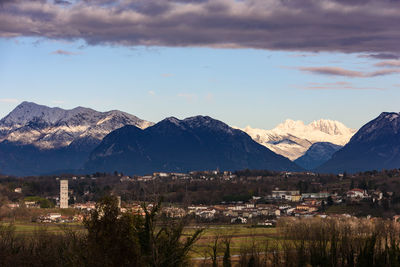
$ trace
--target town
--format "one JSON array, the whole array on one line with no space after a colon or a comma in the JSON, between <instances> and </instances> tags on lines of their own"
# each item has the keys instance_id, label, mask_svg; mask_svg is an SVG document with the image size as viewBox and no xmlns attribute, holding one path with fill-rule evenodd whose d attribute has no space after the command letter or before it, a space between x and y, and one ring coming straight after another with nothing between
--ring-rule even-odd
<instances>
[{"instance_id":1,"label":"town","mask_svg":"<svg viewBox=\"0 0 400 267\"><path fill-rule=\"evenodd\" d=\"M277 219L284 217L319 217L323 218L335 216L352 217L383 217L397 220L400 216L399 197L394 193L400 176L400 170L361 173L352 175L343 174L335 175L321 175L309 172L303 173L256 171L249 170L234 172L216 170L185 173L156 173L144 176L130 176L116 172L112 174L98 173L81 176L66 175L62 176L31 177L23 178L1 177L0 182L1 198L0 218L6 219L22 217L33 222L46 223L57 223L80 222L96 208L96 201L103 195L109 194L117 197L120 211L144 216L144 209L158 200L163 202L162 215L174 218L190 217L194 223L244 224L269 227L275 226Z\"/></svg>"}]
</instances>

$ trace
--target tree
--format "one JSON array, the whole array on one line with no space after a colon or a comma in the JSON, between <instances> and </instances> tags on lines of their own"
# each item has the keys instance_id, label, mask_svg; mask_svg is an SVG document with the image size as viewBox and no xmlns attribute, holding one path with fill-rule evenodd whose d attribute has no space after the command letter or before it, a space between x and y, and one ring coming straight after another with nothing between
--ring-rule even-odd
<instances>
[{"instance_id":1,"label":"tree","mask_svg":"<svg viewBox=\"0 0 400 267\"><path fill-rule=\"evenodd\" d=\"M223 243L224 243L225 247L225 249L223 259L223 267L231 267L231 263L230 248L230 239L225 239Z\"/></svg>"},{"instance_id":2,"label":"tree","mask_svg":"<svg viewBox=\"0 0 400 267\"><path fill-rule=\"evenodd\" d=\"M161 206L160 202L156 204L149 210L143 205L145 216L134 215L126 213L122 213L119 211L116 197L108 196L101 200L89 218L84 221L84 225L88 231L87 242L87 266L152 266L156 267L161 266L184 266L188 265L188 254L202 233L202 229L196 231L193 235L183 239L183 230L186 222L183 220L178 221L158 222L157 220Z\"/></svg>"},{"instance_id":3,"label":"tree","mask_svg":"<svg viewBox=\"0 0 400 267\"><path fill-rule=\"evenodd\" d=\"M328 196L327 200L327 204L328 206L332 206L334 203L332 196Z\"/></svg>"}]
</instances>

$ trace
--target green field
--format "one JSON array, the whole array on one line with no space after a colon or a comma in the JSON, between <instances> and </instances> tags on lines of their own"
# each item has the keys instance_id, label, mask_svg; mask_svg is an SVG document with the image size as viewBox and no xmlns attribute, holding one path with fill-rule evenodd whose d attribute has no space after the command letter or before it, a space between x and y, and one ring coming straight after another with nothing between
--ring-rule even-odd
<instances>
[{"instance_id":1,"label":"green field","mask_svg":"<svg viewBox=\"0 0 400 267\"><path fill-rule=\"evenodd\" d=\"M255 243L259 246L264 247L268 241L277 240L279 237L276 228L251 227L244 225L213 225L215 226L204 227L204 231L200 238L195 245L191 257L198 258L206 257L208 251L211 251L211 248L214 243L216 237L218 237L220 241L227 239L231 240L230 246L232 255L239 254L240 250L251 245L251 244ZM185 230L185 234L190 234L194 232L197 227L187 227ZM223 249L221 245L221 249L218 251L218 255L223 256Z\"/></svg>"},{"instance_id":2,"label":"green field","mask_svg":"<svg viewBox=\"0 0 400 267\"><path fill-rule=\"evenodd\" d=\"M18 234L33 234L36 232L40 230L45 230L49 232L56 233L62 233L67 229L71 230L80 231L84 230L83 225L78 223L59 224L45 223L39 223L19 222L15 222L11 224L15 227L15 232ZM5 225L9 225L9 223L4 223Z\"/></svg>"}]
</instances>

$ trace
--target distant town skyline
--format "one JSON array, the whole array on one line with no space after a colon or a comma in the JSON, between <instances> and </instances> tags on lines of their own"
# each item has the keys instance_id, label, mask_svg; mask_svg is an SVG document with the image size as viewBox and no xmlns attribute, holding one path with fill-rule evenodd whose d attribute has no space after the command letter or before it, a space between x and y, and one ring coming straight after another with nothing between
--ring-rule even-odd
<instances>
[{"instance_id":1,"label":"distant town skyline","mask_svg":"<svg viewBox=\"0 0 400 267\"><path fill-rule=\"evenodd\" d=\"M398 33L400 2L370 0L363 2L357 1L350 3L338 0L310 1L251 0L247 1L191 1L186 3L177 0L167 1L28 1L2 1L0 13L0 117L5 117L19 102L26 101L69 109L80 105L101 111L116 109L133 114L143 119L156 122L170 116L181 118L198 115L208 115L234 126L270 129L287 119L301 120L307 123L321 118L341 121L349 127L358 128L384 111L399 112L400 86L400 38Z\"/></svg>"}]
</instances>

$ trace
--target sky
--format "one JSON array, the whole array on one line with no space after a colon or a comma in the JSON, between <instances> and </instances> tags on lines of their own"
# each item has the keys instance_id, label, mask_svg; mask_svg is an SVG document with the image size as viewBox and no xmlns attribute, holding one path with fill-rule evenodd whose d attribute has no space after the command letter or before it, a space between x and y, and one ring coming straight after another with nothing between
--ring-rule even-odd
<instances>
[{"instance_id":1,"label":"sky","mask_svg":"<svg viewBox=\"0 0 400 267\"><path fill-rule=\"evenodd\" d=\"M9 1L0 0L0 117L5 116L22 101L30 101L49 106L56 106L68 109L83 106L102 111L117 109L133 114L143 119L156 122L170 116L181 118L197 115L208 115L234 126L270 129L288 118L308 122L322 118L341 121L349 127L358 128L385 111L400 112L400 1L394 0L247 0L124 0L118 1L96 0L67 1L23 0Z\"/></svg>"}]
</instances>

